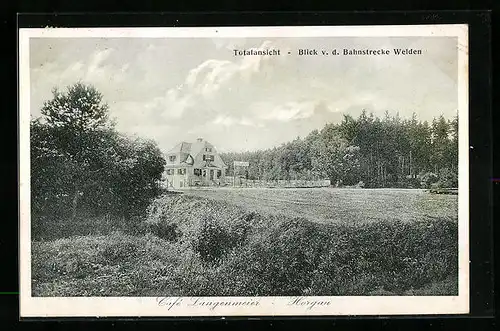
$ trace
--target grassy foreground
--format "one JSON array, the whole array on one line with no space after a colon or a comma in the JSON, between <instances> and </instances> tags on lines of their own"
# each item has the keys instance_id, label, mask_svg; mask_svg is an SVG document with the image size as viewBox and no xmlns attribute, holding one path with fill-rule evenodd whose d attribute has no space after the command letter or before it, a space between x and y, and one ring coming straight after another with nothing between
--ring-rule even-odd
<instances>
[{"instance_id":1,"label":"grassy foreground","mask_svg":"<svg viewBox=\"0 0 500 331\"><path fill-rule=\"evenodd\" d=\"M32 287L34 296L201 296L344 295L457 295L458 254L456 218L421 218L410 222L384 221L350 224L319 224L305 219L256 213L222 201L182 195L158 198L151 207L147 218L135 234L117 232L101 235L92 234L32 243Z\"/></svg>"}]
</instances>

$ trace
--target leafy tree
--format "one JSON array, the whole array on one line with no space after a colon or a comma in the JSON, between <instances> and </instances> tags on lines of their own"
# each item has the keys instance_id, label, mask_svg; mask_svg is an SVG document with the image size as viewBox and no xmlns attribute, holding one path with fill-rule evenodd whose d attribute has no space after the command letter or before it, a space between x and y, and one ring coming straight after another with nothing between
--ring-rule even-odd
<instances>
[{"instance_id":1,"label":"leafy tree","mask_svg":"<svg viewBox=\"0 0 500 331\"><path fill-rule=\"evenodd\" d=\"M57 88L52 89L53 97L51 100L45 102L41 110L49 127L56 128L62 128L77 133L96 130L110 125L108 118L108 105L103 102L103 96L94 86L88 85L79 82L68 87L66 92L62 92Z\"/></svg>"},{"instance_id":2,"label":"leafy tree","mask_svg":"<svg viewBox=\"0 0 500 331\"><path fill-rule=\"evenodd\" d=\"M98 174L104 168L96 168L94 162L96 137L93 133L110 127L108 120L108 105L104 103L102 95L95 87L79 82L68 87L66 92L61 92L57 88L53 88L53 98L45 102L41 111L47 127L52 133L52 138L56 149L62 153L66 159L65 163L70 169L71 179L67 184L72 186L71 193L71 218L75 219L79 201L84 192L84 187L89 183L89 179Z\"/></svg>"},{"instance_id":3,"label":"leafy tree","mask_svg":"<svg viewBox=\"0 0 500 331\"><path fill-rule=\"evenodd\" d=\"M35 214L75 219L79 211L84 209L96 215L105 214L113 214L127 217L142 212L146 207L150 199L158 194L160 189L158 184L162 174L165 162L161 152L154 142L140 139L131 139L117 132L108 117L108 106L103 101L103 97L93 86L85 85L79 82L69 87L64 93L54 89L52 99L44 103L41 111L42 117L31 122L31 157L33 210Z\"/></svg>"},{"instance_id":4,"label":"leafy tree","mask_svg":"<svg viewBox=\"0 0 500 331\"><path fill-rule=\"evenodd\" d=\"M332 185L336 183L336 181L343 181L347 180L352 182L352 178L359 168L359 161L358 157L359 147L350 145L346 139L341 138L339 133L334 126L326 126L321 133L321 137L316 142L313 147L315 157L312 160L312 164L314 169L328 177Z\"/></svg>"},{"instance_id":5,"label":"leafy tree","mask_svg":"<svg viewBox=\"0 0 500 331\"><path fill-rule=\"evenodd\" d=\"M44 212L52 214L61 214L71 202L69 198L68 184L72 179L72 171L76 166L73 159L67 154L60 152L55 143L55 138L53 130L45 124L41 123L39 119L31 121L30 125L31 155L31 197L32 211L38 215Z\"/></svg>"}]
</instances>

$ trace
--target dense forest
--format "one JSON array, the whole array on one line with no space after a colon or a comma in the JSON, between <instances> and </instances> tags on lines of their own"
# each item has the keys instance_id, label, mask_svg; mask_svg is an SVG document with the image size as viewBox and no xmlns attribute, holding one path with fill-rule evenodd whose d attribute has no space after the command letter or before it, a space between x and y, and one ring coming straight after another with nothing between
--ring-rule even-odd
<instances>
[{"instance_id":1,"label":"dense forest","mask_svg":"<svg viewBox=\"0 0 500 331\"><path fill-rule=\"evenodd\" d=\"M390 116L387 111L383 119L363 111L358 118L346 115L340 124L327 124L322 130L315 130L303 138L298 137L293 141L271 149L247 152L231 153L222 153L222 157L228 167L228 174L233 175L233 161L248 161L250 165L244 175L250 180L302 180L329 179L332 185L359 185L372 188L386 187L416 188L433 186L444 187L458 187L458 115L451 120L445 119L443 115L433 119L432 123L418 120L415 113L411 119L401 119L398 115Z\"/></svg>"}]
</instances>

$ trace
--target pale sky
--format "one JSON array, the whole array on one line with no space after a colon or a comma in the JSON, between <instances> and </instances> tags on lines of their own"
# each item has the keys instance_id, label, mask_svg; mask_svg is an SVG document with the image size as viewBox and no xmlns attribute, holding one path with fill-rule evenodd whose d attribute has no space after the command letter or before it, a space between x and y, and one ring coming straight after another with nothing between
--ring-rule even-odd
<instances>
[{"instance_id":1,"label":"pale sky","mask_svg":"<svg viewBox=\"0 0 500 331\"><path fill-rule=\"evenodd\" d=\"M220 151L252 150L273 147L323 127L328 122L338 123L344 114L358 115L364 109L381 117L386 110L393 114L398 111L401 117L410 117L414 111L421 120L429 120L442 114L448 118L455 116L458 105L457 80L457 46L455 38L437 37L416 38L354 38L258 38L244 39L180 38L162 39L120 38L112 39L90 38L61 38L31 39L30 48L31 112L34 117L39 116L43 101L50 99L52 87L63 88L78 81L92 84L100 90L110 107L110 116L116 119L118 131L156 140L165 152L180 141L193 141L198 137L202 137L214 144ZM319 49L412 47L422 49L423 55L395 56L295 56L297 48L312 48ZM233 48L244 49L261 46L281 49L283 56L233 56Z\"/></svg>"}]
</instances>

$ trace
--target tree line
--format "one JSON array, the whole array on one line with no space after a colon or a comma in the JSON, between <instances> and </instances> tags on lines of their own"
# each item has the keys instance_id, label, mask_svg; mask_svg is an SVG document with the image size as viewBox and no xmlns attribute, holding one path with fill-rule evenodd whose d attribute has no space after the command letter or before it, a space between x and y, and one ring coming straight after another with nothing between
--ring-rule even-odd
<instances>
[{"instance_id":1,"label":"tree line","mask_svg":"<svg viewBox=\"0 0 500 331\"><path fill-rule=\"evenodd\" d=\"M128 137L118 132L108 115L108 107L99 91L92 86L77 83L62 91L54 89L52 99L45 102L41 110L42 116L31 120L30 126L32 223L49 223L53 219L63 219L74 220L83 213L87 216L111 215L129 218L144 211L151 199L159 194L160 190L159 182L164 169L165 161L161 152L153 141Z\"/></svg>"},{"instance_id":2,"label":"tree line","mask_svg":"<svg viewBox=\"0 0 500 331\"><path fill-rule=\"evenodd\" d=\"M446 187L458 187L458 116L448 120L442 115L433 119L431 123L418 120L415 113L410 119L402 119L397 115L391 116L387 113L381 118L363 111L358 119L346 114L340 124L327 124L320 130L315 130L303 138L299 138L275 148L255 151L225 153L221 155L227 166L229 175L234 174L233 161L249 161L249 166L245 175L248 179L272 181L277 180L302 180L329 179L332 185L360 185L373 188L388 187L414 188L435 186Z\"/></svg>"}]
</instances>

